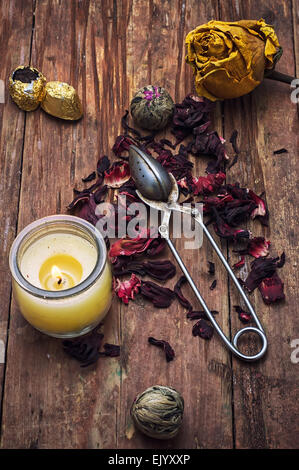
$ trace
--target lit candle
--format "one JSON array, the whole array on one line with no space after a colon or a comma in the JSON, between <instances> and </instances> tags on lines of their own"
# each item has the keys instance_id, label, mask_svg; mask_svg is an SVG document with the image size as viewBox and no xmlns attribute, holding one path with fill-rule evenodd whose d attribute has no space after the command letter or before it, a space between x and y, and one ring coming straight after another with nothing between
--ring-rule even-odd
<instances>
[{"instance_id":1,"label":"lit candle","mask_svg":"<svg viewBox=\"0 0 299 470\"><path fill-rule=\"evenodd\" d=\"M105 243L101 234L95 227L78 217L57 215L41 219L27 226L17 237L12 246L10 254L10 267L13 278L13 293L20 310L23 315L30 324L44 333L61 338L78 336L86 333L95 327L106 315L110 307L112 295L112 277Z\"/></svg>"}]
</instances>

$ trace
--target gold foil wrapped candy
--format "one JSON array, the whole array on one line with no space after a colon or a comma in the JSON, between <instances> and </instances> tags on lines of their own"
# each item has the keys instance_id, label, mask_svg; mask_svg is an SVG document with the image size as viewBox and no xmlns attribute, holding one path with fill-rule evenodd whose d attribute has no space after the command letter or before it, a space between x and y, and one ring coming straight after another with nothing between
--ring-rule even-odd
<instances>
[{"instance_id":1,"label":"gold foil wrapped candy","mask_svg":"<svg viewBox=\"0 0 299 470\"><path fill-rule=\"evenodd\" d=\"M131 415L136 427L146 435L153 438L160 439L170 439L177 435L183 419L184 403L183 397L174 388L157 385L147 389L136 397L131 408Z\"/></svg>"},{"instance_id":2,"label":"gold foil wrapped candy","mask_svg":"<svg viewBox=\"0 0 299 470\"><path fill-rule=\"evenodd\" d=\"M9 92L14 102L17 104L20 109L27 111L33 111L39 106L45 95L45 87L46 79L42 73L35 68L27 66L18 66L12 73L9 79Z\"/></svg>"},{"instance_id":3,"label":"gold foil wrapped candy","mask_svg":"<svg viewBox=\"0 0 299 470\"><path fill-rule=\"evenodd\" d=\"M53 81L47 83L45 87L45 96L41 105L42 109L48 113L56 117L67 120L75 120L80 119L83 113L82 106L78 95L76 91L73 87L66 83L57 81Z\"/></svg>"}]
</instances>

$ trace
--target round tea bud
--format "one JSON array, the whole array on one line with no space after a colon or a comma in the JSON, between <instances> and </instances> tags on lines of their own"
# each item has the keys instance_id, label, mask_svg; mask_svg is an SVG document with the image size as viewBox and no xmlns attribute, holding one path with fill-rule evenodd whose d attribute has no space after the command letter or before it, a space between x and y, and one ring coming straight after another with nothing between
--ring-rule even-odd
<instances>
[{"instance_id":1,"label":"round tea bud","mask_svg":"<svg viewBox=\"0 0 299 470\"><path fill-rule=\"evenodd\" d=\"M131 101L130 108L131 114L136 125L144 129L153 130L159 130L164 128L168 123L174 112L174 103L170 95L164 88L156 86L148 85L138 90Z\"/></svg>"},{"instance_id":2,"label":"round tea bud","mask_svg":"<svg viewBox=\"0 0 299 470\"><path fill-rule=\"evenodd\" d=\"M12 73L9 79L9 92L13 100L18 106L21 109L27 111L32 111L36 109L43 100L45 93L45 89L46 79L42 73L35 68L27 66L18 66Z\"/></svg>"},{"instance_id":3,"label":"round tea bud","mask_svg":"<svg viewBox=\"0 0 299 470\"><path fill-rule=\"evenodd\" d=\"M162 439L169 439L174 437L178 432L182 422L184 407L184 401L182 396L174 389L170 387L156 385L147 389L136 397L131 408L131 415L137 428L146 435L153 438Z\"/></svg>"}]
</instances>

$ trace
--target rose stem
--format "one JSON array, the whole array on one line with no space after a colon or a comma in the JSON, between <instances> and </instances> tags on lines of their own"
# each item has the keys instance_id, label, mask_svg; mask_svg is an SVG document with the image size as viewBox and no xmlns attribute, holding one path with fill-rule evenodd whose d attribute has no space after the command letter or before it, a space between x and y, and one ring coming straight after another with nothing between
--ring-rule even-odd
<instances>
[{"instance_id":1,"label":"rose stem","mask_svg":"<svg viewBox=\"0 0 299 470\"><path fill-rule=\"evenodd\" d=\"M270 79L275 80L286 83L291 84L291 82L297 77L287 75L274 70L272 73L264 77Z\"/></svg>"}]
</instances>

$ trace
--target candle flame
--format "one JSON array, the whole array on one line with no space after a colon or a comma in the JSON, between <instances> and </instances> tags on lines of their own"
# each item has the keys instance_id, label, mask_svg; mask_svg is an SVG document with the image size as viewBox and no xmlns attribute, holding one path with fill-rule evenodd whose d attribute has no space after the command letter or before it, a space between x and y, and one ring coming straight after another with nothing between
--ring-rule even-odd
<instances>
[{"instance_id":1,"label":"candle flame","mask_svg":"<svg viewBox=\"0 0 299 470\"><path fill-rule=\"evenodd\" d=\"M55 265L53 265L51 270L51 274L54 279L56 279L56 280L59 285L62 281L62 273L59 268Z\"/></svg>"}]
</instances>

